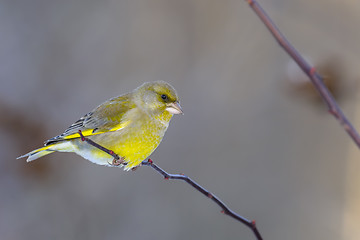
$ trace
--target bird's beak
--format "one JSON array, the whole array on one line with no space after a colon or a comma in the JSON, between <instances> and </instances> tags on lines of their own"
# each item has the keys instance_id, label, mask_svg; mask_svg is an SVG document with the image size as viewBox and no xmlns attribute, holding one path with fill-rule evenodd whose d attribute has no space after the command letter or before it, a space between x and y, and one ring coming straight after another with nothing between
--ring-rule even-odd
<instances>
[{"instance_id":1,"label":"bird's beak","mask_svg":"<svg viewBox=\"0 0 360 240\"><path fill-rule=\"evenodd\" d=\"M182 114L183 116L183 111L179 103L180 102L174 102L172 103L168 103L166 109L169 112L173 114Z\"/></svg>"}]
</instances>

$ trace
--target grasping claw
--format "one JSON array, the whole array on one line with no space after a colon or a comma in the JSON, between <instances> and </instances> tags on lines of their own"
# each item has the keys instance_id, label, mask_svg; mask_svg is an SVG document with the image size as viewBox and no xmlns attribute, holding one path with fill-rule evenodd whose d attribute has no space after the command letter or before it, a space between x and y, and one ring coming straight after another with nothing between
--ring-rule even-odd
<instances>
[{"instance_id":1,"label":"grasping claw","mask_svg":"<svg viewBox=\"0 0 360 240\"><path fill-rule=\"evenodd\" d=\"M114 157L113 161L110 163L108 164L112 166L126 165L125 158L123 157Z\"/></svg>"}]
</instances>

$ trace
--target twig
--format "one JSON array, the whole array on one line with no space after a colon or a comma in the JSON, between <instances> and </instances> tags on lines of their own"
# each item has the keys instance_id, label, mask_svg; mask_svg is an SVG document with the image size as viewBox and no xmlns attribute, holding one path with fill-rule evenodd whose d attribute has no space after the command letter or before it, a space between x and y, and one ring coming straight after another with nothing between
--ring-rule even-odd
<instances>
[{"instance_id":1,"label":"twig","mask_svg":"<svg viewBox=\"0 0 360 240\"><path fill-rule=\"evenodd\" d=\"M166 179L171 179L182 180L184 181L200 192L204 195L212 200L223 209L222 210L221 212L239 221L244 224L251 229L258 240L261 240L262 238L256 226L256 222L255 221L251 221L239 215L226 206L220 199L210 192L201 186L193 180L187 176L182 174L170 174L166 172L155 164L153 162L151 159L146 160L142 162L142 165L149 166L150 166L154 169Z\"/></svg>"},{"instance_id":2,"label":"twig","mask_svg":"<svg viewBox=\"0 0 360 240\"><path fill-rule=\"evenodd\" d=\"M115 160L119 160L121 158L118 155L111 150L108 149L93 141L89 139L84 137L84 135L83 135L81 130L78 131L78 132L82 141L86 141L89 144L112 156Z\"/></svg>"},{"instance_id":3,"label":"twig","mask_svg":"<svg viewBox=\"0 0 360 240\"><path fill-rule=\"evenodd\" d=\"M251 229L258 240L262 240L262 237L256 226L256 221L251 221L239 215L226 206L220 199L187 176L182 174L170 174L165 171L152 162L151 158L147 160L145 160L140 164L142 165L151 167L164 177L165 179L169 179L182 180L184 181L200 192L204 195L212 200L223 209L221 212L237 220L245 225ZM79 133L81 140L107 153L116 159L121 159L118 155L112 151L102 146L88 138L84 137L81 131L77 133ZM122 163L125 164L127 163Z\"/></svg>"},{"instance_id":4,"label":"twig","mask_svg":"<svg viewBox=\"0 0 360 240\"><path fill-rule=\"evenodd\" d=\"M343 127L348 134L353 140L359 149L360 147L360 137L358 133L351 123L346 117L329 91L323 82L321 75L316 71L315 67L313 67L308 63L306 61L284 36L270 18L260 5L256 0L246 0L250 6L265 25L277 41L281 47L285 50L304 72L310 79L313 84L326 104L328 108L329 113L333 115L339 122Z\"/></svg>"}]
</instances>

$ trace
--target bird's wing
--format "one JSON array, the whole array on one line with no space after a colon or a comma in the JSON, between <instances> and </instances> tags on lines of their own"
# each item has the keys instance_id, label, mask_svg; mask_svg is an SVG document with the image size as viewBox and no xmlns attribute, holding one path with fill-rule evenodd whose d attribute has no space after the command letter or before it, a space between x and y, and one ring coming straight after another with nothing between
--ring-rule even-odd
<instances>
[{"instance_id":1,"label":"bird's wing","mask_svg":"<svg viewBox=\"0 0 360 240\"><path fill-rule=\"evenodd\" d=\"M50 139L45 142L45 146L64 140L72 139L80 137L79 131L81 131L84 136L90 136L106 132L119 130L123 128L129 124L130 120L123 116L131 109L137 106L129 100L131 99L130 93L128 94L117 97L111 99L102 104L81 118L64 131L64 133L60 135Z\"/></svg>"}]
</instances>

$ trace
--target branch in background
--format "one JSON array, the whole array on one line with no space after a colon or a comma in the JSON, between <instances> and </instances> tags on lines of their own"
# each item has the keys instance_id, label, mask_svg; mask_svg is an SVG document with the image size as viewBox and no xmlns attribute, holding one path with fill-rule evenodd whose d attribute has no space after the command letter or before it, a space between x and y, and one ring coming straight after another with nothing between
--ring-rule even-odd
<instances>
[{"instance_id":1,"label":"branch in background","mask_svg":"<svg viewBox=\"0 0 360 240\"><path fill-rule=\"evenodd\" d=\"M225 205L220 199L187 176L180 174L170 174L166 172L155 164L153 162L150 158L149 160L141 162L141 165L150 166L160 174L166 179L183 180L194 188L201 193L212 200L218 205L222 208L222 213L223 213L237 220L245 225L251 229L258 240L263 240L256 226L255 221L251 221L237 214ZM115 160L122 159L118 155L111 150L104 147L100 145L88 138L84 137L81 131L77 133L79 133L81 140L99 149L100 150L105 152L112 156ZM133 168L134 171L137 167Z\"/></svg>"},{"instance_id":2,"label":"branch in background","mask_svg":"<svg viewBox=\"0 0 360 240\"><path fill-rule=\"evenodd\" d=\"M308 63L290 43L279 30L267 14L256 0L246 0L250 6L265 25L280 45L291 57L298 65L309 78L326 104L330 113L336 118L343 127L348 134L353 140L359 149L360 147L360 137L358 133L351 123L346 117L340 108L332 95L324 84L322 76L317 72L315 68Z\"/></svg>"}]
</instances>

